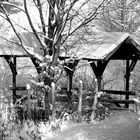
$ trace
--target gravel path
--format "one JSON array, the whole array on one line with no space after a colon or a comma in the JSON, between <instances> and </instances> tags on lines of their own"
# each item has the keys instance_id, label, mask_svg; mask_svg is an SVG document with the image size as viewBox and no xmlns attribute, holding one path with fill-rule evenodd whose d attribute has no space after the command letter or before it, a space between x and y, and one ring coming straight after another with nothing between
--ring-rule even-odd
<instances>
[{"instance_id":1,"label":"gravel path","mask_svg":"<svg viewBox=\"0 0 140 140\"><path fill-rule=\"evenodd\" d=\"M138 122L136 118L136 114L130 111L115 111L115 113L108 118L96 124L92 123L88 124L80 124L70 127L70 128L59 133L58 135L51 139L45 139L48 140L140 140L140 130L138 127Z\"/></svg>"}]
</instances>

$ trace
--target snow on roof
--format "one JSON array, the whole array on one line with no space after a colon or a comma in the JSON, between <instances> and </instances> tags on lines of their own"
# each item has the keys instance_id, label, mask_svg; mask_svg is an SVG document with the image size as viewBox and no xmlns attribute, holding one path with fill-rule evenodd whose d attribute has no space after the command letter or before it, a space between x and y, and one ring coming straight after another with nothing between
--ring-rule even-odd
<instances>
[{"instance_id":1,"label":"snow on roof","mask_svg":"<svg viewBox=\"0 0 140 140\"><path fill-rule=\"evenodd\" d=\"M67 57L71 57L79 59L84 59L99 60L108 59L121 47L125 47L121 45L127 40L131 47L132 48L136 50L135 52L130 51L130 47L129 46L125 46L128 48L125 48L126 52L125 51L124 55L128 53L136 53L139 57L140 55L140 48L138 44L132 39L130 34L126 33L114 32L112 33L108 33L102 34L99 38L95 40L95 37L92 41L92 38L94 37L90 36L88 42L84 44L78 45L77 44L71 48L66 52L64 52L64 51L60 53L60 57L63 58ZM14 56L12 55L21 56L28 56L28 55L22 47L13 43L6 41L0 41L0 56L9 55ZM30 46L25 49L30 49L29 51L34 53L33 55L36 55L37 53L35 54L34 50L31 50ZM122 56L123 52L120 52L121 54ZM119 59L119 56L118 57Z\"/></svg>"},{"instance_id":2,"label":"snow on roof","mask_svg":"<svg viewBox=\"0 0 140 140\"><path fill-rule=\"evenodd\" d=\"M79 43L75 44L73 44L72 48L66 51L61 52L60 57L74 57L80 59L97 59L95 60L102 59L107 59L107 58L112 56L121 46L121 45L126 39L130 39L131 41L132 47L136 49L140 56L140 51L139 47L135 41L131 38L130 34L124 32L122 33L117 32L113 32L111 33L101 33L101 37L100 37L95 40L95 37L91 35L88 39L87 37L88 42L87 43L83 43L79 45ZM32 33L25 13L21 11L15 14L10 15L10 18L16 29L23 41L23 44L32 48L34 48L35 53L38 53L39 48L40 50L40 45ZM5 55L27 55L27 54L22 47L9 42L9 41L0 40L0 56ZM0 36L1 40L3 38L11 40L17 41L17 39L14 32L10 25L4 18L0 16L0 23L1 27L0 32ZM39 14L37 10L34 6L30 5L32 6L28 6L30 15L33 23L34 23L35 28L39 33L40 31L40 25ZM72 39L73 42L75 39L74 37L74 40ZM48 13L43 13L46 14Z\"/></svg>"},{"instance_id":3,"label":"snow on roof","mask_svg":"<svg viewBox=\"0 0 140 140\"><path fill-rule=\"evenodd\" d=\"M121 32L113 32L111 33L106 33L102 35L103 36L99 38L91 43L84 44L80 45L77 45L77 47L72 48L67 52L62 52L60 56L61 57L73 57L79 59L89 59L100 60L107 59L113 55L121 46L122 43L127 39L129 39L131 41L132 47L134 47L138 52L140 55L140 48L137 44L131 37L129 33Z\"/></svg>"},{"instance_id":4,"label":"snow on roof","mask_svg":"<svg viewBox=\"0 0 140 140\"><path fill-rule=\"evenodd\" d=\"M23 48L22 46L21 48L21 46L14 43L8 41L6 42L2 41L2 44L0 41L0 57L7 56L12 56L25 57L29 57L29 56ZM30 52L30 57L34 57L35 55L35 58L41 61L43 61L43 57L34 51L33 48L26 46L23 47L27 50L28 50L29 54Z\"/></svg>"},{"instance_id":5,"label":"snow on roof","mask_svg":"<svg viewBox=\"0 0 140 140\"><path fill-rule=\"evenodd\" d=\"M9 42L5 42L4 41L0 42L0 56L8 55L11 56L9 55L14 56L14 55L21 56L27 56L27 54L23 49L23 48L19 46Z\"/></svg>"}]
</instances>

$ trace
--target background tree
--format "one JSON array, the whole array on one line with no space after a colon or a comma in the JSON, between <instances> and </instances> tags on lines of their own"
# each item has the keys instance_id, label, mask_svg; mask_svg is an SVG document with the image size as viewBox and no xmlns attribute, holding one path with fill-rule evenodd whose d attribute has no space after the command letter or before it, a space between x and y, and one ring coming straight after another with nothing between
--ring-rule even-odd
<instances>
[{"instance_id":1,"label":"background tree","mask_svg":"<svg viewBox=\"0 0 140 140\"><path fill-rule=\"evenodd\" d=\"M99 22L99 26L105 31L109 32L113 31L126 32L134 33L139 25L140 25L139 17L140 11L139 9L140 7L139 1L135 0L111 0L109 4L104 6L103 9L103 10L100 15Z\"/></svg>"},{"instance_id":2,"label":"background tree","mask_svg":"<svg viewBox=\"0 0 140 140\"><path fill-rule=\"evenodd\" d=\"M97 21L98 27L101 31L106 32L128 32L131 34L133 34L133 36L139 43L139 35L138 30L140 23L139 19L140 11L140 5L138 0L111 0L109 4L104 6L103 5L103 9L100 14ZM106 75L110 78L106 78L108 79L112 79L111 82L111 83L115 83L109 87L112 88L116 89L116 87L122 90L123 90L125 86L121 87L123 86L121 85L125 85L125 81L124 84L123 84L119 81L122 81L122 77L125 73L125 61L121 62L119 61L115 61L116 64L115 65L113 61L111 61L108 66L107 69L108 71L112 71L110 76ZM132 73L131 79L135 78L134 77ZM135 69L139 68L138 67L138 63L137 65ZM109 81L104 83L107 83L111 80L106 80ZM106 87L108 87L107 85ZM120 83L122 84L119 84ZM131 87L132 89L132 86Z\"/></svg>"}]
</instances>

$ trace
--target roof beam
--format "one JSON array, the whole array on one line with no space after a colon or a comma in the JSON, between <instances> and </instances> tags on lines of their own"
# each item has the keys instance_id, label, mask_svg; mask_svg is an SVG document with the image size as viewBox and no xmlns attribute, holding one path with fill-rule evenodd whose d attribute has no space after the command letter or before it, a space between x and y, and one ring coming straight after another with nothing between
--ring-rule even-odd
<instances>
[{"instance_id":1,"label":"roof beam","mask_svg":"<svg viewBox=\"0 0 140 140\"><path fill-rule=\"evenodd\" d=\"M101 61L103 60L99 60L99 62L98 60L96 64L94 61L91 63L90 64L94 73L95 73L96 78L101 77L102 76L105 69L109 61L107 60Z\"/></svg>"},{"instance_id":2,"label":"roof beam","mask_svg":"<svg viewBox=\"0 0 140 140\"><path fill-rule=\"evenodd\" d=\"M138 60L139 59L134 59L131 61L131 65L130 63L128 67L127 65L127 72L124 77L127 78L125 77L130 77L131 73L136 65L136 64Z\"/></svg>"},{"instance_id":3,"label":"roof beam","mask_svg":"<svg viewBox=\"0 0 140 140\"><path fill-rule=\"evenodd\" d=\"M16 65L17 61L16 56L6 56L4 57L7 62L9 65L12 72L12 77L13 83L12 81L13 89L13 103L17 102L16 101L16 78L17 72L16 67L17 63Z\"/></svg>"},{"instance_id":4,"label":"roof beam","mask_svg":"<svg viewBox=\"0 0 140 140\"><path fill-rule=\"evenodd\" d=\"M7 62L9 65L12 72L12 73L16 72L15 73L17 76L17 71L15 71L15 67L16 67L14 63L14 58L17 58L14 56L4 56L4 58Z\"/></svg>"},{"instance_id":5,"label":"roof beam","mask_svg":"<svg viewBox=\"0 0 140 140\"><path fill-rule=\"evenodd\" d=\"M73 60L75 61L71 61L67 63L64 63L64 68L68 76L68 90L67 88L69 95L68 93L68 98L71 99L72 92L71 94L72 85L73 75L76 67L79 61L80 60Z\"/></svg>"},{"instance_id":6,"label":"roof beam","mask_svg":"<svg viewBox=\"0 0 140 140\"><path fill-rule=\"evenodd\" d=\"M97 85L96 90L99 91L101 90L102 86L101 82L103 73L109 61L108 60L104 60L104 61L99 60L99 62L98 60L96 64L93 60L93 63L90 63L90 64L95 75L97 79Z\"/></svg>"}]
</instances>

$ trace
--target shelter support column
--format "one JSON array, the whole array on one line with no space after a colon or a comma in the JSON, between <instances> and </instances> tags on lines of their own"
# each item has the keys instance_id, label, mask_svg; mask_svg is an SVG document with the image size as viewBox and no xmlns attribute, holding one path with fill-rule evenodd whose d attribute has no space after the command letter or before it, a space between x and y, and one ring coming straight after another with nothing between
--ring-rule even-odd
<instances>
[{"instance_id":1,"label":"shelter support column","mask_svg":"<svg viewBox=\"0 0 140 140\"><path fill-rule=\"evenodd\" d=\"M69 62L64 64L66 66L64 67L68 77L68 89L67 87L68 95L69 99L70 99L72 94L71 91L72 87L73 75L76 67L79 61L80 60L73 60Z\"/></svg>"},{"instance_id":2,"label":"shelter support column","mask_svg":"<svg viewBox=\"0 0 140 140\"><path fill-rule=\"evenodd\" d=\"M98 77L96 77L97 79L97 91L101 91L102 87L102 76Z\"/></svg>"},{"instance_id":3,"label":"shelter support column","mask_svg":"<svg viewBox=\"0 0 140 140\"><path fill-rule=\"evenodd\" d=\"M16 63L17 57L15 56L4 56L5 59L9 65L12 73L12 84L13 98L13 104L15 104L16 100L16 77L17 73L16 66L17 61Z\"/></svg>"},{"instance_id":4,"label":"shelter support column","mask_svg":"<svg viewBox=\"0 0 140 140\"><path fill-rule=\"evenodd\" d=\"M12 73L13 75L13 103L17 102L16 101L16 77L17 73L16 68L16 57L13 57L13 69L12 67L13 71Z\"/></svg>"},{"instance_id":5,"label":"shelter support column","mask_svg":"<svg viewBox=\"0 0 140 140\"><path fill-rule=\"evenodd\" d=\"M125 90L128 91L129 91L129 83L130 77L129 66L129 62L130 64L129 60L126 60L126 76L125 77L126 81ZM127 100L129 100L129 95L126 95L125 98ZM129 104L126 103L125 106L127 108L129 108Z\"/></svg>"},{"instance_id":6,"label":"shelter support column","mask_svg":"<svg viewBox=\"0 0 140 140\"><path fill-rule=\"evenodd\" d=\"M71 72L70 72L68 77L69 79L68 86L68 90L70 94L72 87L72 85L73 81L72 83L74 71L73 71Z\"/></svg>"},{"instance_id":7,"label":"shelter support column","mask_svg":"<svg viewBox=\"0 0 140 140\"><path fill-rule=\"evenodd\" d=\"M94 61L91 63L90 64L92 68L93 72L94 72L97 79L97 83L96 87L95 91L96 89L96 95L95 93L93 105L92 107L93 109L91 116L91 120L93 120L98 116L97 109L98 105L97 107L98 101L98 92L102 90L102 85L101 80L102 82L102 76L105 69L108 63L108 61L103 60L105 61L99 60L95 63Z\"/></svg>"},{"instance_id":8,"label":"shelter support column","mask_svg":"<svg viewBox=\"0 0 140 140\"><path fill-rule=\"evenodd\" d=\"M100 91L101 91L102 87L102 82L101 84L103 73L108 63L108 60L105 61L104 59L104 61L100 60L99 60L95 63L94 61L91 63L90 64L95 75L97 79L97 92Z\"/></svg>"},{"instance_id":9,"label":"shelter support column","mask_svg":"<svg viewBox=\"0 0 140 140\"><path fill-rule=\"evenodd\" d=\"M124 77L125 77L125 82L126 82L125 86L125 90L128 91L129 91L130 85L129 81L130 81L131 72L132 72L137 62L137 59L132 60L130 64L130 60L128 58L126 61L126 73ZM129 95L126 95L125 98L125 100L129 100ZM129 104L127 102L125 105L126 108L129 108Z\"/></svg>"}]
</instances>

